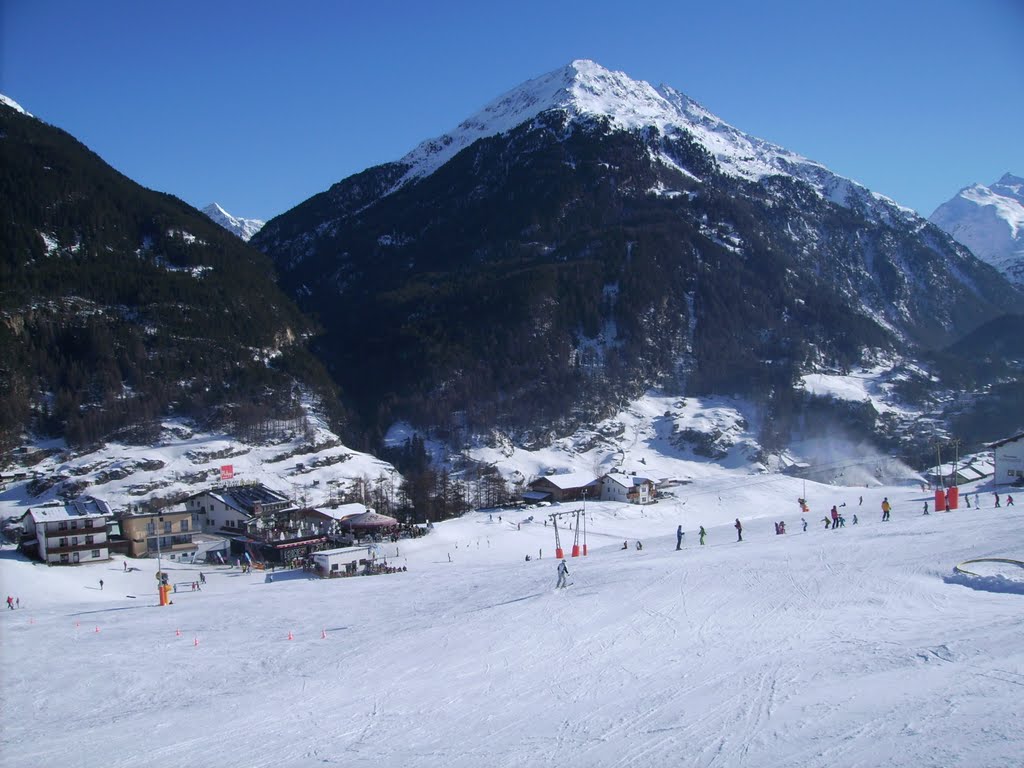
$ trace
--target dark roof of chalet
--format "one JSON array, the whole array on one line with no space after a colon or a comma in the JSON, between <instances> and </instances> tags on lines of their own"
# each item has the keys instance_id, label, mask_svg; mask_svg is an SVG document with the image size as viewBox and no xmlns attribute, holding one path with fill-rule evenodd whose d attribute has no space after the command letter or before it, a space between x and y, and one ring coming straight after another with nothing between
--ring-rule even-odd
<instances>
[{"instance_id":1,"label":"dark roof of chalet","mask_svg":"<svg viewBox=\"0 0 1024 768\"><path fill-rule=\"evenodd\" d=\"M1014 436L998 441L989 444L987 448L993 449L998 448L1010 443L1015 442L1019 440L1024 439L1024 433L1021 433Z\"/></svg>"},{"instance_id":2,"label":"dark roof of chalet","mask_svg":"<svg viewBox=\"0 0 1024 768\"><path fill-rule=\"evenodd\" d=\"M255 513L256 503L263 507L281 505L291 506L291 500L286 496L259 483L252 484L217 486L192 495L188 498L192 499L206 495L213 496L233 508L251 515Z\"/></svg>"}]
</instances>

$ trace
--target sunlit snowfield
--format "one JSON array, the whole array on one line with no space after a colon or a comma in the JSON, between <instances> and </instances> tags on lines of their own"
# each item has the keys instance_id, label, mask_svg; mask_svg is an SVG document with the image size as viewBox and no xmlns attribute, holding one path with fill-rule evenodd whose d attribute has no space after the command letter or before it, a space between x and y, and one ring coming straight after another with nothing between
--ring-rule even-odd
<instances>
[{"instance_id":1,"label":"sunlit snowfield","mask_svg":"<svg viewBox=\"0 0 1024 768\"><path fill-rule=\"evenodd\" d=\"M540 515L576 508L566 504L519 513L476 513L438 525L429 537L382 548L407 573L327 581L278 575L273 583L223 567L172 565L174 581L191 582L201 568L209 581L202 592L178 591L173 607L156 608L152 560L128 561L141 570L125 573L122 559L91 567L53 568L27 563L5 548L0 564L3 588L28 606L2 615L2 764L13 766L323 765L445 766L1020 766L1024 743L1024 580L1015 566L979 565L983 578L952 580L954 565L969 558L1024 556L1024 507L993 509L991 494L982 494L983 508L922 516L924 496L917 487L849 489L814 486L806 534L794 509L801 482L779 477L732 492L728 506L710 498L640 507L608 503L588 504L587 558L569 559L571 587L556 592L552 532ZM833 533L819 522L827 507L846 501L847 526ZM879 502L886 494L895 503L892 522L880 522ZM738 513L746 523L742 545L729 523ZM775 536L772 520L787 519L789 534ZM686 529L682 551L675 551L675 527ZM708 546L698 546L696 530L708 526ZM562 542L569 553L574 533L564 532Z\"/></svg>"}]
</instances>

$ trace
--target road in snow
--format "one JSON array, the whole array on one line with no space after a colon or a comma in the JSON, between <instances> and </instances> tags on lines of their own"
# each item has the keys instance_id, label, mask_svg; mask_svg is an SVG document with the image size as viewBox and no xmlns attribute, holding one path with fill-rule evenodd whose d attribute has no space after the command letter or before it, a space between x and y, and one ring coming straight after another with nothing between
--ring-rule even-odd
<instances>
[{"instance_id":1,"label":"road in snow","mask_svg":"<svg viewBox=\"0 0 1024 768\"><path fill-rule=\"evenodd\" d=\"M539 514L575 508L565 505L510 515L478 513L438 525L432 536L383 548L408 573L329 581L279 574L273 583L223 567L202 568L209 581L203 592L179 591L171 608L155 607L153 560L128 561L141 570L125 573L122 559L96 566L53 568L28 563L6 548L0 561L3 590L25 600L28 608L0 615L3 655L0 761L3 766L161 766L218 763L243 766L383 765L406 766L846 766L1020 766L1024 747L1024 595L991 590L992 578L970 585L947 580L958 561L985 556L1024 557L1024 509L992 509L988 493L981 509L922 516L923 496L917 488L847 489L813 485L809 530L801 534L792 480L751 486L741 504L721 509L714 494L641 508L609 503L588 504L588 557L569 560L571 588L556 592L551 532ZM847 528L826 532L819 520L827 506L846 500ZM747 512L743 544L728 524L737 508ZM892 522L882 524L877 506L884 494L895 502ZM198 577L192 566L174 563L171 574L183 584ZM776 537L770 521L785 517L791 533ZM683 552L675 552L676 521L686 528ZM696 527L709 524L708 546L697 546ZM1010 565L1004 579L1020 579Z\"/></svg>"}]
</instances>

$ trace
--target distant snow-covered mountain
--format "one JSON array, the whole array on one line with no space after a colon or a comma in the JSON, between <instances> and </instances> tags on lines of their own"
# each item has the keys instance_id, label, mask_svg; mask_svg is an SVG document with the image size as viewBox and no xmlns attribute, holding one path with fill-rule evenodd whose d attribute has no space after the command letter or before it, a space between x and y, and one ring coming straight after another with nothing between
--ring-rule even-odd
<instances>
[{"instance_id":1,"label":"distant snow-covered mountain","mask_svg":"<svg viewBox=\"0 0 1024 768\"><path fill-rule=\"evenodd\" d=\"M738 130L683 93L667 85L654 86L647 82L635 80L622 72L609 70L590 60L576 60L564 67L528 81L492 101L449 133L422 143L398 162L409 168L394 187L428 176L477 140L505 133L549 110L560 110L572 116L598 116L608 119L614 128L628 131L654 127L665 135L688 133L713 155L722 173L752 182L774 175L790 176L809 184L830 201L850 208L859 203L884 203L877 212L887 219L894 213L913 218L913 212L847 178L839 176L823 165L784 148ZM674 167L677 163L665 156L658 159Z\"/></svg>"},{"instance_id":2,"label":"distant snow-covered mountain","mask_svg":"<svg viewBox=\"0 0 1024 768\"><path fill-rule=\"evenodd\" d=\"M32 117L32 115L26 111L23 107L12 99L0 93L0 104L10 107L18 112L27 116Z\"/></svg>"},{"instance_id":3,"label":"distant snow-covered mountain","mask_svg":"<svg viewBox=\"0 0 1024 768\"><path fill-rule=\"evenodd\" d=\"M808 158L734 128L676 89L636 80L587 60L578 60L507 91L446 133L423 142L399 160L362 170L268 222L251 242L274 260L282 288L322 323L322 357L359 413L381 415L369 428L384 433L395 415L426 432L458 413L459 430L477 434L505 433L514 443L531 449L596 421L655 385L689 396L738 395L760 402L761 447L776 449L809 423L827 423L810 395L793 384L808 373L869 367L884 359L923 360L1020 305L1018 291L949 236L911 211ZM857 404L839 403L838 418L868 433L897 441L905 435ZM939 396L932 378L921 374L905 387Z\"/></svg>"},{"instance_id":4,"label":"distant snow-covered mountain","mask_svg":"<svg viewBox=\"0 0 1024 768\"><path fill-rule=\"evenodd\" d=\"M215 222L245 241L249 241L265 224L263 220L234 217L215 202L202 209L202 212Z\"/></svg>"},{"instance_id":5,"label":"distant snow-covered mountain","mask_svg":"<svg viewBox=\"0 0 1024 768\"><path fill-rule=\"evenodd\" d=\"M995 267L1016 284L1024 286L1024 179L1007 173L993 185L974 184L963 189L954 197L937 208L928 219L967 247L978 257Z\"/></svg>"}]
</instances>

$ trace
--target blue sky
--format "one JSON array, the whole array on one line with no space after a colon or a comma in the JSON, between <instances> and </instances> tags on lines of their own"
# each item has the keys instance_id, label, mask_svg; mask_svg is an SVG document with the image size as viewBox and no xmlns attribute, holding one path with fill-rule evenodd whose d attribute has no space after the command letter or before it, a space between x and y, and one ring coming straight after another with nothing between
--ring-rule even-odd
<instances>
[{"instance_id":1,"label":"blue sky","mask_svg":"<svg viewBox=\"0 0 1024 768\"><path fill-rule=\"evenodd\" d=\"M661 2L469 2L227 1L3 0L0 4L0 91L46 121L73 134L116 168L146 186L177 195L198 208L215 200L236 215L269 219L363 168L401 157L421 141L449 130L493 98L528 79L584 57L638 79L673 85L743 131L782 144L925 214L972 182L992 183L1008 170L1024 176L1024 0L859 0L855 2Z\"/></svg>"}]
</instances>

